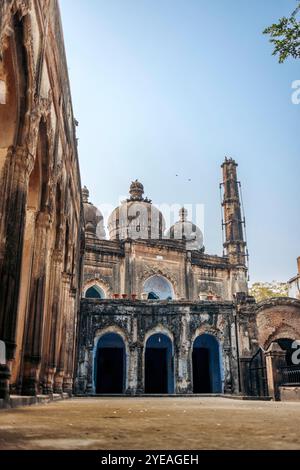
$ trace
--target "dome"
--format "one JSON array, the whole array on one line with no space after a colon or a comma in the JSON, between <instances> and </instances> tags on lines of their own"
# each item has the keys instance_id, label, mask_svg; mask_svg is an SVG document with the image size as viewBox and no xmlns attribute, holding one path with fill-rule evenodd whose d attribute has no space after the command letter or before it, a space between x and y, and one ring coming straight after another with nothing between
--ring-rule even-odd
<instances>
[{"instance_id":1,"label":"dome","mask_svg":"<svg viewBox=\"0 0 300 470\"><path fill-rule=\"evenodd\" d=\"M105 239L106 237L105 233L103 217L99 209L90 202L89 201L89 192L86 186L82 190L83 203L84 211L85 226L86 236L93 237L101 239Z\"/></svg>"},{"instance_id":2,"label":"dome","mask_svg":"<svg viewBox=\"0 0 300 470\"><path fill-rule=\"evenodd\" d=\"M184 208L181 208L179 212L179 220L174 225L170 227L166 234L166 238L177 240L182 240L186 242L186 250L204 250L203 241L203 235L200 229L192 222L187 220L188 211Z\"/></svg>"},{"instance_id":3,"label":"dome","mask_svg":"<svg viewBox=\"0 0 300 470\"><path fill-rule=\"evenodd\" d=\"M130 194L130 198L122 202L120 206L115 209L110 216L108 222L109 235L111 240L120 239L118 240L133 239L162 239L165 228L165 221L161 212L153 205L151 200L143 197L144 191L143 185L137 180L136 180L131 183L129 192Z\"/></svg>"}]
</instances>

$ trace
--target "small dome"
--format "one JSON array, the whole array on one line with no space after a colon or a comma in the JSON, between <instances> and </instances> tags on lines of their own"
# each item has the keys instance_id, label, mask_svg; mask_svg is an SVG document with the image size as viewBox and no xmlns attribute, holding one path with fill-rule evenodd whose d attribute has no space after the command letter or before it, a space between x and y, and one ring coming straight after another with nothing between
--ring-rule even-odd
<instances>
[{"instance_id":1,"label":"small dome","mask_svg":"<svg viewBox=\"0 0 300 470\"><path fill-rule=\"evenodd\" d=\"M204 250L203 241L203 235L200 229L192 222L187 220L188 212L184 207L179 210L179 220L173 225L169 229L166 234L166 238L177 240L182 240L186 242L186 250Z\"/></svg>"},{"instance_id":2,"label":"small dome","mask_svg":"<svg viewBox=\"0 0 300 470\"><path fill-rule=\"evenodd\" d=\"M108 222L109 235L111 240L120 239L118 240L133 239L162 239L165 228L165 221L161 212L153 205L151 200L143 197L144 191L143 185L137 180L131 183L129 192L130 194L130 198L122 202L120 206L115 209L110 216Z\"/></svg>"},{"instance_id":3,"label":"small dome","mask_svg":"<svg viewBox=\"0 0 300 470\"><path fill-rule=\"evenodd\" d=\"M84 208L84 212L85 226L86 236L93 237L101 239L105 239L106 237L104 226L104 222L103 217L99 209L90 202L89 201L89 192L86 186L82 190L83 204Z\"/></svg>"}]
</instances>

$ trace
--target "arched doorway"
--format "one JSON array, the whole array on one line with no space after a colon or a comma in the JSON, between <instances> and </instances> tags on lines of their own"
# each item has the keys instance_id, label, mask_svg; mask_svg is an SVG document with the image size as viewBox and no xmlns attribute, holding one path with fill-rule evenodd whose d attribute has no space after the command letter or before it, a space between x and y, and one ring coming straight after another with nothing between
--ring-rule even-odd
<instances>
[{"instance_id":1,"label":"arched doorway","mask_svg":"<svg viewBox=\"0 0 300 470\"><path fill-rule=\"evenodd\" d=\"M98 340L95 361L95 372L94 376L96 393L124 393L125 389L126 367L126 360L125 345L121 335L114 333L106 333Z\"/></svg>"},{"instance_id":2,"label":"arched doorway","mask_svg":"<svg viewBox=\"0 0 300 470\"><path fill-rule=\"evenodd\" d=\"M171 284L164 276L158 275L153 275L145 281L144 288L144 292L148 294L148 299L170 300L174 298L174 293L173 288Z\"/></svg>"},{"instance_id":3,"label":"arched doorway","mask_svg":"<svg viewBox=\"0 0 300 470\"><path fill-rule=\"evenodd\" d=\"M171 339L165 334L161 333L157 333L149 337L146 343L145 354L145 393L174 393L174 376L173 353L173 348Z\"/></svg>"},{"instance_id":4,"label":"arched doorway","mask_svg":"<svg viewBox=\"0 0 300 470\"><path fill-rule=\"evenodd\" d=\"M217 339L212 334L202 334L195 339L193 346L192 357L193 379L193 393L221 393L222 391L219 344Z\"/></svg>"}]
</instances>

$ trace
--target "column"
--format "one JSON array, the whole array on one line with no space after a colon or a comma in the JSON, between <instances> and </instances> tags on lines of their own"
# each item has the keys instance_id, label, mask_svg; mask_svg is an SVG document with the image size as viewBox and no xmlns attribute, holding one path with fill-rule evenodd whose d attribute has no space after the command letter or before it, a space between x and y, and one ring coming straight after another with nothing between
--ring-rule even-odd
<instances>
[{"instance_id":1,"label":"column","mask_svg":"<svg viewBox=\"0 0 300 470\"><path fill-rule=\"evenodd\" d=\"M47 360L43 383L43 392L46 394L53 394L54 377L57 366L57 350L59 346L59 338L61 327L60 297L61 289L62 265L62 251L58 249L53 250L51 267L50 290L51 293L49 305L49 314L50 316L48 338L46 350L47 356Z\"/></svg>"},{"instance_id":2,"label":"column","mask_svg":"<svg viewBox=\"0 0 300 470\"><path fill-rule=\"evenodd\" d=\"M24 361L22 393L26 395L36 395L39 391L39 376L41 361L44 320L46 268L46 264L48 244L48 232L50 225L50 214L46 211L38 213L36 221L36 232L33 256L32 278L31 278L27 327L25 345Z\"/></svg>"},{"instance_id":3,"label":"column","mask_svg":"<svg viewBox=\"0 0 300 470\"><path fill-rule=\"evenodd\" d=\"M57 354L57 366L55 375L54 380L54 392L62 394L63 390L63 382L65 371L66 349L66 345L67 323L69 315L68 311L69 309L69 296L71 279L71 275L68 273L63 273L62 278L62 287L60 309L60 314L61 318L59 331L58 336L58 340L56 352Z\"/></svg>"},{"instance_id":4,"label":"column","mask_svg":"<svg viewBox=\"0 0 300 470\"><path fill-rule=\"evenodd\" d=\"M74 357L75 347L74 340L75 342L76 319L77 313L75 309L76 291L72 289L69 296L69 300L70 304L69 306L67 326L66 337L66 351L65 368L65 372L63 380L63 392L67 393L71 395L73 391L73 384L74 362Z\"/></svg>"},{"instance_id":5,"label":"column","mask_svg":"<svg viewBox=\"0 0 300 470\"><path fill-rule=\"evenodd\" d=\"M266 369L267 373L268 393L274 400L280 400L280 394L279 387L281 384L281 380L280 367L285 366L286 364L286 353L280 347L277 343L272 343L270 347L266 353Z\"/></svg>"},{"instance_id":6,"label":"column","mask_svg":"<svg viewBox=\"0 0 300 470\"><path fill-rule=\"evenodd\" d=\"M6 198L6 204L3 208L4 212L4 221L1 221L1 239L4 240L0 255L0 296L1 300L0 305L0 339L4 340L6 344L8 364L14 358L16 346L16 327L21 266L23 239L25 220L25 212L29 175L33 167L34 160L25 147L19 147L16 149L11 149L8 155L8 169L6 193L4 197Z\"/></svg>"}]
</instances>

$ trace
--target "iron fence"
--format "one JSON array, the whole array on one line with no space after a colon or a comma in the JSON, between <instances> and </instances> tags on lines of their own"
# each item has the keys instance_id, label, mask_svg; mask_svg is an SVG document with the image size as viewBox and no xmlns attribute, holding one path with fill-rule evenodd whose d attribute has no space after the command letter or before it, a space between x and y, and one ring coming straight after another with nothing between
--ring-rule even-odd
<instances>
[{"instance_id":1,"label":"iron fence","mask_svg":"<svg viewBox=\"0 0 300 470\"><path fill-rule=\"evenodd\" d=\"M286 366L282 367L279 369L281 376L281 384L284 385L300 385L300 365L293 365L291 366Z\"/></svg>"}]
</instances>

